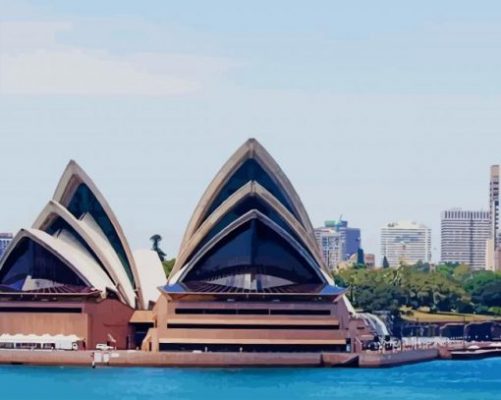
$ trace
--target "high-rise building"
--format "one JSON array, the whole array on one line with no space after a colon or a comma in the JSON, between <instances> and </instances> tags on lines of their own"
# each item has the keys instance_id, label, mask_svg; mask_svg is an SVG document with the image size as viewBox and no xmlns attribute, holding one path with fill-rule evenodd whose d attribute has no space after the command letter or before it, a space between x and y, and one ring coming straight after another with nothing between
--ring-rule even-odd
<instances>
[{"instance_id":1,"label":"high-rise building","mask_svg":"<svg viewBox=\"0 0 501 400\"><path fill-rule=\"evenodd\" d=\"M324 261L330 269L336 268L340 262L348 260L354 255L356 255L358 250L361 246L361 232L359 228L348 227L348 221L342 220L336 221L330 220L325 222L324 227L315 228L315 236L323 257Z\"/></svg>"},{"instance_id":2,"label":"high-rise building","mask_svg":"<svg viewBox=\"0 0 501 400\"><path fill-rule=\"evenodd\" d=\"M381 258L386 257L390 267L397 267L402 264L414 264L419 261L426 262L431 262L431 229L424 225L415 222L403 221L389 223L381 228Z\"/></svg>"},{"instance_id":3,"label":"high-rise building","mask_svg":"<svg viewBox=\"0 0 501 400\"><path fill-rule=\"evenodd\" d=\"M491 233L491 225L490 212L486 211L469 211L458 209L453 209L442 212L441 219L441 262L454 262L467 264L474 269L484 269L486 266L486 244L490 237Z\"/></svg>"},{"instance_id":4,"label":"high-rise building","mask_svg":"<svg viewBox=\"0 0 501 400\"><path fill-rule=\"evenodd\" d=\"M500 257L501 251L501 234L500 230L499 201L500 165L492 165L490 169L489 199L490 219L490 233L489 238L486 244L486 260L485 264L487 269L492 270L496 270L501 269Z\"/></svg>"},{"instance_id":5,"label":"high-rise building","mask_svg":"<svg viewBox=\"0 0 501 400\"><path fill-rule=\"evenodd\" d=\"M0 233L0 258L12 240L13 238L13 234L11 233Z\"/></svg>"},{"instance_id":6,"label":"high-rise building","mask_svg":"<svg viewBox=\"0 0 501 400\"><path fill-rule=\"evenodd\" d=\"M492 165L490 171L489 200L490 215L491 221L489 242L487 242L486 267L492 270L497 270L501 269L501 260L500 256L501 252L501 237L500 224L499 205L500 165Z\"/></svg>"},{"instance_id":7,"label":"high-rise building","mask_svg":"<svg viewBox=\"0 0 501 400\"><path fill-rule=\"evenodd\" d=\"M348 225L348 221L339 219L339 221L334 221L330 220L325 222L325 227L334 229L341 234L341 260L345 261L357 253L358 249L361 248L361 231L359 228L349 227Z\"/></svg>"},{"instance_id":8,"label":"high-rise building","mask_svg":"<svg viewBox=\"0 0 501 400\"><path fill-rule=\"evenodd\" d=\"M323 260L330 270L335 269L342 260L342 253L341 234L333 228L327 227L321 227L319 228L315 228L314 232L316 240L320 248L321 255Z\"/></svg>"}]
</instances>

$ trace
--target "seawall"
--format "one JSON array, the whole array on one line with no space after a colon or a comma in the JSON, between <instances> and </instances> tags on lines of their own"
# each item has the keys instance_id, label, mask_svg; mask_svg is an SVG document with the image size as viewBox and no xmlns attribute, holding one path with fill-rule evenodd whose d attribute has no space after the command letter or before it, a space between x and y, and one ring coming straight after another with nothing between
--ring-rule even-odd
<instances>
[{"instance_id":1,"label":"seawall","mask_svg":"<svg viewBox=\"0 0 501 400\"><path fill-rule=\"evenodd\" d=\"M389 367L401 365L434 360L439 358L439 353L438 349L422 349L420 350L413 350L391 353L372 353L366 352L359 355L359 366L367 368L384 367Z\"/></svg>"},{"instance_id":2,"label":"seawall","mask_svg":"<svg viewBox=\"0 0 501 400\"><path fill-rule=\"evenodd\" d=\"M0 364L50 365L59 366L92 366L93 360L97 360L96 366L135 367L139 366L150 367L308 367L366 367L370 368L381 367L388 367L411 363L433 360L439 357L438 350L433 349L414 350L397 353L254 353L219 353L215 352L201 353L172 352L114 351L110 352L76 351L0 350Z\"/></svg>"}]
</instances>

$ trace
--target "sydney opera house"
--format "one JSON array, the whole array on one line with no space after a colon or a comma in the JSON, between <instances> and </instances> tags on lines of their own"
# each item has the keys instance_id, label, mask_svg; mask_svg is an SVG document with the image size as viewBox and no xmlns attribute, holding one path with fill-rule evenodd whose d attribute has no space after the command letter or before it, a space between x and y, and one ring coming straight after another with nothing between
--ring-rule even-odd
<instances>
[{"instance_id":1,"label":"sydney opera house","mask_svg":"<svg viewBox=\"0 0 501 400\"><path fill-rule=\"evenodd\" d=\"M351 306L343 294L345 290L336 286L325 266L314 238L313 227L297 193L279 166L265 149L255 139L249 139L225 164L207 188L194 212L186 230L176 262L166 285L160 288L161 296L153 311L155 321L143 343L143 349L166 351L234 351L238 352L295 351L352 351L351 337L369 333L363 320L357 319Z\"/></svg>"},{"instance_id":2,"label":"sydney opera house","mask_svg":"<svg viewBox=\"0 0 501 400\"><path fill-rule=\"evenodd\" d=\"M323 351L346 352L354 351L363 337L377 334L353 309L344 295L344 289L336 286L322 259L314 237L312 225L301 200L286 176L268 152L255 139L250 139L227 161L205 191L188 224L173 270L167 280L156 253L149 250L132 253L118 221L105 199L85 172L73 161L68 165L51 200L42 211L30 229L21 229L0 261L0 333L17 334L52 334L75 335L82 338L88 348L94 348L97 343L113 343L119 348L141 348L148 351L233 352L309 352Z\"/></svg>"},{"instance_id":3,"label":"sydney opera house","mask_svg":"<svg viewBox=\"0 0 501 400\"><path fill-rule=\"evenodd\" d=\"M71 161L64 172L52 198L42 211L31 228L23 229L16 235L0 261L0 333L34 335L76 335L87 348L94 348L97 343L108 343L120 348L128 348L136 345L130 323L135 311L150 309L158 298L158 288L165 280L162 266L155 252L149 251L132 252L118 221L105 199L89 177L75 162Z\"/></svg>"}]
</instances>

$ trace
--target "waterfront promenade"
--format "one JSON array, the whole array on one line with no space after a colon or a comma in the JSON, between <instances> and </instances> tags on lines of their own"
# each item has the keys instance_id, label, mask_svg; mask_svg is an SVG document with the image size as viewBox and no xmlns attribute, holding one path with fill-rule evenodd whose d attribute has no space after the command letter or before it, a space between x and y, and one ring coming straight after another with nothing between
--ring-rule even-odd
<instances>
[{"instance_id":1,"label":"waterfront promenade","mask_svg":"<svg viewBox=\"0 0 501 400\"><path fill-rule=\"evenodd\" d=\"M405 351L381 353L377 352L345 353L324 352L320 353L255 353L209 352L205 353L169 352L117 351L104 352L94 351L50 351L28 350L0 350L0 364L33 365L93 366L93 362L97 366L135 367L139 366L160 367L340 367L344 366L353 367L387 367L431 360L439 358L439 351L435 349L418 349Z\"/></svg>"}]
</instances>

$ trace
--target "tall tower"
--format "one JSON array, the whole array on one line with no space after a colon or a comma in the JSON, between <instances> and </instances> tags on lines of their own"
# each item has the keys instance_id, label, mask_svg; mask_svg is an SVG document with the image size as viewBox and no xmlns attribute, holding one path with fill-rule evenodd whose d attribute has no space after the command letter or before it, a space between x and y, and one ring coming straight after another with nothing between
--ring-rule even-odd
<instances>
[{"instance_id":1,"label":"tall tower","mask_svg":"<svg viewBox=\"0 0 501 400\"><path fill-rule=\"evenodd\" d=\"M490 205L492 238L494 241L494 246L495 248L499 247L499 194L500 172L500 165L492 165L490 173Z\"/></svg>"},{"instance_id":2,"label":"tall tower","mask_svg":"<svg viewBox=\"0 0 501 400\"><path fill-rule=\"evenodd\" d=\"M499 270L501 266L501 261L500 257L501 253L501 237L500 233L499 199L500 169L500 165L492 165L490 172L490 190L489 188L490 195L489 200L491 224L491 229L490 238L487 243L487 268L495 270Z\"/></svg>"},{"instance_id":3,"label":"tall tower","mask_svg":"<svg viewBox=\"0 0 501 400\"><path fill-rule=\"evenodd\" d=\"M455 262L467 264L474 269L483 269L490 266L486 262L486 242L491 238L491 227L490 212L486 211L466 211L459 209L450 209L442 212L441 219L441 262Z\"/></svg>"}]
</instances>

